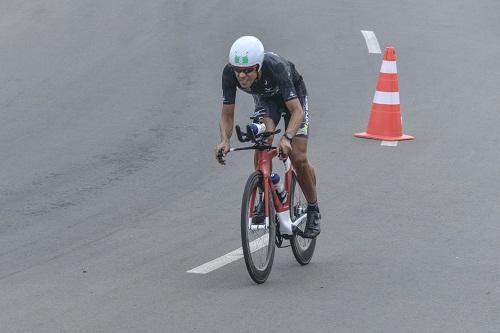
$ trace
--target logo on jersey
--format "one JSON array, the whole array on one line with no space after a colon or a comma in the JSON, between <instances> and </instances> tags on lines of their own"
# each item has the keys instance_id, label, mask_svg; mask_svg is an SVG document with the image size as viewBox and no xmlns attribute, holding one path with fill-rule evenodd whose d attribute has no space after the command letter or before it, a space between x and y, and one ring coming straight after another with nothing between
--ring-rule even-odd
<instances>
[{"instance_id":1,"label":"logo on jersey","mask_svg":"<svg viewBox=\"0 0 500 333\"><path fill-rule=\"evenodd\" d=\"M235 64L242 65L248 65L249 61L248 55L248 51L244 56L240 56L236 53L235 52L235 56L234 60Z\"/></svg>"}]
</instances>

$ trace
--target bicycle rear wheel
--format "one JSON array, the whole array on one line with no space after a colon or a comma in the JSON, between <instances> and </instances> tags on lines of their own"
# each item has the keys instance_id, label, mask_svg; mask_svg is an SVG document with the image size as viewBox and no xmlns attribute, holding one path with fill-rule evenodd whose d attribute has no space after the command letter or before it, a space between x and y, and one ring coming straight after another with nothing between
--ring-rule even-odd
<instances>
[{"instance_id":1,"label":"bicycle rear wheel","mask_svg":"<svg viewBox=\"0 0 500 333\"><path fill-rule=\"evenodd\" d=\"M245 187L242 200L241 217L241 235L243 252L247 269L250 276L255 282L259 284L265 282L269 275L272 267L274 257L276 224L275 212L271 194L269 192L269 215L268 220L259 218L259 209L261 213L265 212L265 208L263 204L259 205L263 200L264 185L262 173L255 172L250 175Z\"/></svg>"},{"instance_id":2,"label":"bicycle rear wheel","mask_svg":"<svg viewBox=\"0 0 500 333\"><path fill-rule=\"evenodd\" d=\"M316 238L312 239L304 238L299 235L294 235L290 241L291 247L295 258L301 265L305 265L309 263L314 253L316 242ZM292 222L299 218L301 216L307 213L307 201L296 179L295 175L293 175L291 183L290 194L290 214ZM301 227L301 228L303 232L303 227Z\"/></svg>"}]
</instances>

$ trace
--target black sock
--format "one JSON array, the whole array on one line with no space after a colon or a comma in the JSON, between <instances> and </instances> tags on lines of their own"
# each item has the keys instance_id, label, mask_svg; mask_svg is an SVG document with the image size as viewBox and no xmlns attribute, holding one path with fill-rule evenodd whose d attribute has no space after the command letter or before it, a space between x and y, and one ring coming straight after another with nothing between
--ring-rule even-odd
<instances>
[{"instance_id":1,"label":"black sock","mask_svg":"<svg viewBox=\"0 0 500 333\"><path fill-rule=\"evenodd\" d=\"M308 207L307 209L311 211L315 211L319 212L319 209L317 201L313 202L315 203L308 203Z\"/></svg>"}]
</instances>

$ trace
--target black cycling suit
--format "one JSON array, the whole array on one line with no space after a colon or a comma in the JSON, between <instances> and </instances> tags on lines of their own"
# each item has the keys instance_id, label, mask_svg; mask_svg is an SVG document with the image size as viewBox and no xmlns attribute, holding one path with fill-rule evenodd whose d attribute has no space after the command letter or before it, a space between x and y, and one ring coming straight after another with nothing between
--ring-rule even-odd
<instances>
[{"instance_id":1,"label":"black cycling suit","mask_svg":"<svg viewBox=\"0 0 500 333\"><path fill-rule=\"evenodd\" d=\"M264 56L260 77L247 89L241 87L230 64L225 65L222 76L223 104L229 105L235 104L236 94L236 87L253 95L255 104L255 113L267 116L273 119L275 126L277 126L280 120L281 114L284 113L285 123L286 128L290 119L290 112L286 107L285 102L293 99L298 98L304 111L304 118L296 135L299 136L307 137L309 133L309 118L307 100L307 90L302 77L297 71L294 64L286 59L272 52L266 52Z\"/></svg>"}]
</instances>

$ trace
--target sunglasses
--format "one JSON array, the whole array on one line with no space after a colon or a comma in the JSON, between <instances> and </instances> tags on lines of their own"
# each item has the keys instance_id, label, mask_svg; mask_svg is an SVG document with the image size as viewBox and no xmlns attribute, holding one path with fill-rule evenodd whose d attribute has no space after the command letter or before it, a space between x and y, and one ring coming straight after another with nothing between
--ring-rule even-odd
<instances>
[{"instance_id":1,"label":"sunglasses","mask_svg":"<svg viewBox=\"0 0 500 333\"><path fill-rule=\"evenodd\" d=\"M258 65L253 65L255 66L247 67L237 67L233 66L233 71L239 74L241 73L248 74L258 69Z\"/></svg>"}]
</instances>

